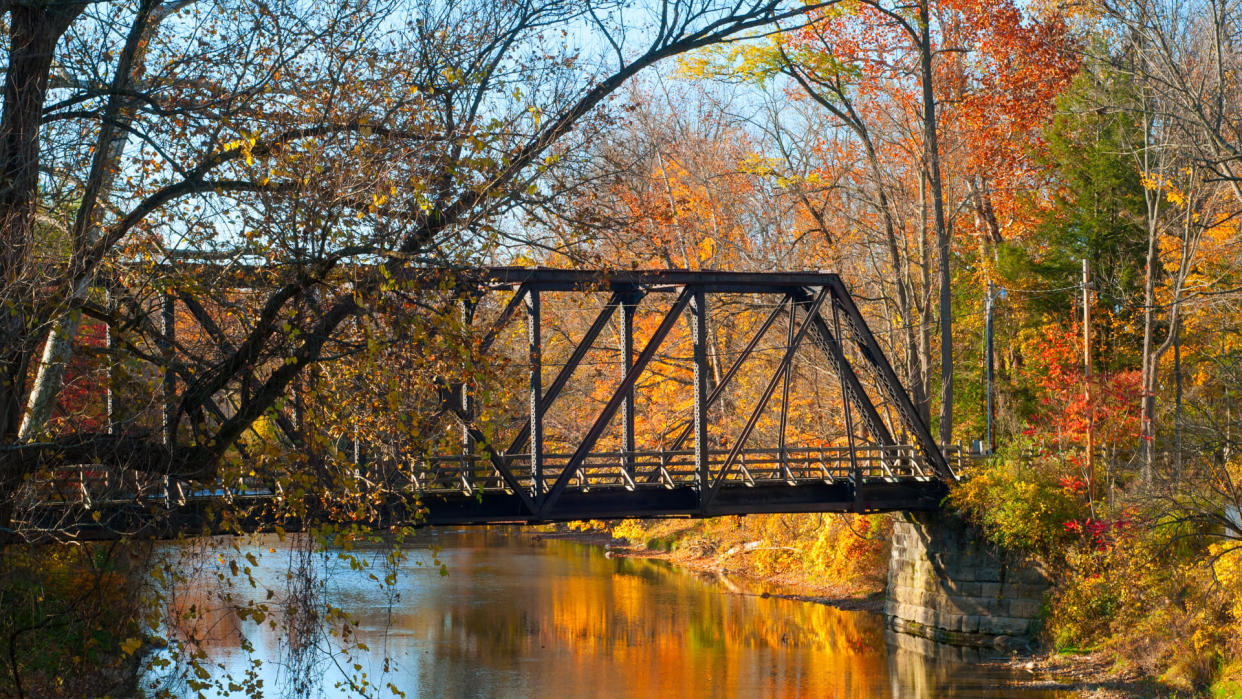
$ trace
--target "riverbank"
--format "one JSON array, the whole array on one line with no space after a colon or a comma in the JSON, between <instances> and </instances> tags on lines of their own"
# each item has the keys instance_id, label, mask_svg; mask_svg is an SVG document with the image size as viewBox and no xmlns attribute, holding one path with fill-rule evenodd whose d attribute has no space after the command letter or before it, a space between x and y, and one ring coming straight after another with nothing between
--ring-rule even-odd
<instances>
[{"instance_id":1,"label":"riverbank","mask_svg":"<svg viewBox=\"0 0 1242 699\"><path fill-rule=\"evenodd\" d=\"M699 574L710 575L730 594L783 599L827 605L847 611L883 612L884 603L882 593L869 592L847 585L814 585L797 574L784 573L766 576L757 575L741 566L729 562L741 551L709 554L688 547L670 550L654 549L598 530L578 531L559 529L539 532L530 536L546 539L565 539L606 548L612 555L664 561L676 566Z\"/></svg>"},{"instance_id":2,"label":"riverbank","mask_svg":"<svg viewBox=\"0 0 1242 699\"><path fill-rule=\"evenodd\" d=\"M825 585L812 583L805 576L786 571L770 575L761 575L747 569L741 554L754 552L737 549L737 544L706 552L698 546L660 547L663 541L656 537L654 546L615 536L605 529L575 530L557 526L529 535L537 539L574 541L606 549L610 555L663 561L680 568L710 577L728 594L786 599L830 606L841 610L883 613L885 593L846 584ZM1133 672L1120 672L1103 654L1013 653L1003 656L998 652L996 657L980 659L979 665L1006 668L1022 679L1011 684L1012 689L1063 691L1083 699L1130 699L1166 696L1168 690Z\"/></svg>"}]
</instances>

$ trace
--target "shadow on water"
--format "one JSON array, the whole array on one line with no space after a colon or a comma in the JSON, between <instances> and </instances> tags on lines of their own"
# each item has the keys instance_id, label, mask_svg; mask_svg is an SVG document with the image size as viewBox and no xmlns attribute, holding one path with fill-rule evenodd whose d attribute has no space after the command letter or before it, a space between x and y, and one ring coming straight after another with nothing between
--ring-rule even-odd
<instances>
[{"instance_id":1,"label":"shadow on water","mask_svg":"<svg viewBox=\"0 0 1242 699\"><path fill-rule=\"evenodd\" d=\"M538 541L495 530L421 532L399 584L399 596L391 607L365 572L329 559L324 571L329 599L359 622L360 634L371 650L363 657L321 666L327 696L349 696L349 692L332 687L356 661L379 686L391 682L410 696L523 697L527 696L624 697L781 696L880 697L997 696L1014 694L1010 670L965 662L960 652L886 631L881 615L779 598L729 594L716 583L652 560L608 557L602 549L562 540ZM256 571L258 595L287 571L283 548L272 538L251 547L262 558ZM237 632L213 640L208 657L228 670L250 662L240 650ZM281 639L270 628L243 628L258 658L274 658ZM264 686L279 693L282 675L272 666ZM433 545L449 575L427 562ZM1025 697L1056 696L1047 692L1024 692ZM385 674L384 655L394 660Z\"/></svg>"}]
</instances>

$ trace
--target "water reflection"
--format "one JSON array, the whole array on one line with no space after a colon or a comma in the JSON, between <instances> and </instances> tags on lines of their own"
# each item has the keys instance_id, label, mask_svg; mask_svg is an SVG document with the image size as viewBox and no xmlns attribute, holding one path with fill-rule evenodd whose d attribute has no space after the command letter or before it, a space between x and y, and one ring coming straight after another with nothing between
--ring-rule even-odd
<instances>
[{"instance_id":1,"label":"water reflection","mask_svg":"<svg viewBox=\"0 0 1242 699\"><path fill-rule=\"evenodd\" d=\"M491 529L420 535L419 546L439 545L448 576L416 554L403 572L399 598L391 608L364 571L356 571L339 562L328 562L327 590L333 604L346 609L359 623L361 637L371 649L364 657L322 667L328 696L348 696L350 692L335 685L350 674L366 673L371 682L391 682L410 696L462 697L561 696L590 697L809 696L854 697L995 696L999 672L926 655L928 648L887 638L880 616L783 599L726 593L720 586L655 561L606 557L601 549L564 541L533 541ZM276 586L288 570L282 550L268 554L269 541L252 548L263 555L255 572L258 588L238 587L234 594L262 596L264 585ZM249 660L238 650L237 629L229 628L211 643L210 659L225 671L241 673ZM274 631L244 628L259 658L275 658L281 640ZM288 681L289 671L267 666L264 686L271 690ZM396 663L385 674L384 654Z\"/></svg>"}]
</instances>

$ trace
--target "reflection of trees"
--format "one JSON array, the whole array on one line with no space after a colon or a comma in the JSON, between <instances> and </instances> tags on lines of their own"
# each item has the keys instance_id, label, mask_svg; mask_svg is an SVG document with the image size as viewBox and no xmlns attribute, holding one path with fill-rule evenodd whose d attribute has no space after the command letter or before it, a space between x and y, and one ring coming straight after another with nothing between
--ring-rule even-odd
<instances>
[{"instance_id":1,"label":"reflection of trees","mask_svg":"<svg viewBox=\"0 0 1242 699\"><path fill-rule=\"evenodd\" d=\"M507 570L494 559L485 564L494 574L512 576L514 581L494 588L491 581L479 581L465 560L457 562L463 587L480 582L482 593L455 594L439 622L429 619L424 623L438 656L420 682L433 687L456 668L487 667L501 673L517 671L522 660L558 661L545 673L551 689L572 687L585 694L612 678L653 696L703 690L705 681L722 690L754 690L778 694L792 685L844 692L853 678L885 676L883 627L878 618L784 600L730 595L657 562L638 559L607 559L600 551L551 541L541 556L521 557L517 570ZM479 551L478 556L497 557L497 551ZM624 668L624 678L612 677L617 668Z\"/></svg>"},{"instance_id":2,"label":"reflection of trees","mask_svg":"<svg viewBox=\"0 0 1242 699\"><path fill-rule=\"evenodd\" d=\"M330 559L315 572L327 583L328 603L339 605L358 626L361 639L371 648L370 667L378 668L384 655L394 658L397 669L391 680L403 690L423 688L433 695L614 695L673 696L713 694L777 696L804 693L827 696L884 696L898 688L901 695L934 696L969 681L979 688L978 672L962 673L958 658L929 658L886 640L882 620L877 616L786 600L732 594L659 561L607 557L599 550L557 540L535 545L485 531L452 537L441 554L450 574L442 578L437 567L412 564L427 558L414 551L396 607L390 609L363 572ZM231 587L216 578L208 559L199 584L185 585L177 603L185 610L192 604L201 617L181 632L205 639L210 662L236 667L241 633L255 644L257 654L276 653L287 643L287 623L236 626L235 616L219 608L222 595L231 593L236 604L270 586L282 589L290 560L282 553L262 559L257 589Z\"/></svg>"},{"instance_id":3,"label":"reflection of trees","mask_svg":"<svg viewBox=\"0 0 1242 699\"><path fill-rule=\"evenodd\" d=\"M318 550L312 538L298 535L279 545L275 536L255 538L235 548L229 539L204 539L165 547L150 571L163 601L160 634L172 644L162 657L174 662L168 667L155 666L148 679L163 690L203 678L189 662L220 676L214 679L251 689L262 679L281 687L286 696L309 696L318 689L328 663L354 650L352 624L331 606L341 602L323 583L345 565ZM266 668L255 664L254 659L271 661ZM370 584L371 595L379 592L378 584Z\"/></svg>"}]
</instances>

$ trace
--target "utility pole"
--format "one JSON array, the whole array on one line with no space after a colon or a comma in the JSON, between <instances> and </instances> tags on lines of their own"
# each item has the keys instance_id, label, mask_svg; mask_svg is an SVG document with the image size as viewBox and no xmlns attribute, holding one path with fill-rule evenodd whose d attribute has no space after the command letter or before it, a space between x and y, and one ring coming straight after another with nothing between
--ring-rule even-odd
<instances>
[{"instance_id":1,"label":"utility pole","mask_svg":"<svg viewBox=\"0 0 1242 699\"><path fill-rule=\"evenodd\" d=\"M1095 475L1094 452L1094 431L1095 413L1092 398L1091 327L1090 309L1091 305L1090 287L1090 276L1087 258L1082 258L1083 325L1083 339L1085 394L1088 412L1087 439L1087 467L1089 504L1094 514Z\"/></svg>"}]
</instances>

